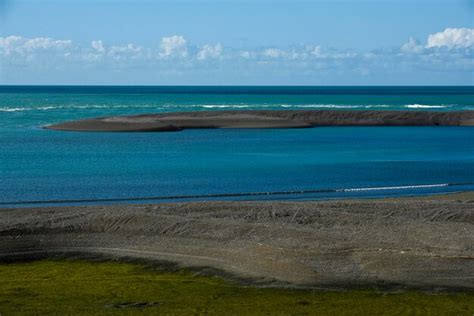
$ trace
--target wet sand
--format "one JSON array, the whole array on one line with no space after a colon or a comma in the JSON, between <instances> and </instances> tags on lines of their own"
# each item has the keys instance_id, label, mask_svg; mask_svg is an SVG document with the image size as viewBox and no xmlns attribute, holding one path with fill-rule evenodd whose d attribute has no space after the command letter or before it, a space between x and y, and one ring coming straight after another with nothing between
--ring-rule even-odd
<instances>
[{"instance_id":1,"label":"wet sand","mask_svg":"<svg viewBox=\"0 0 474 316\"><path fill-rule=\"evenodd\" d=\"M94 118L60 123L44 127L48 129L72 131L131 132L149 132L180 131L186 129L211 128L304 128L322 126L474 126L474 111L433 112L429 111L378 111L300 110L242 110L238 111L213 111L183 112Z\"/></svg>"},{"instance_id":2,"label":"wet sand","mask_svg":"<svg viewBox=\"0 0 474 316\"><path fill-rule=\"evenodd\" d=\"M336 289L358 287L399 288L417 288L431 290L474 290L474 192L440 196L387 199L310 202L201 202L135 205L47 207L27 209L0 209L0 259L4 261L53 256L101 256L111 259L128 260L132 259L158 263L166 262L203 271L213 271L255 284L263 285Z\"/></svg>"}]
</instances>

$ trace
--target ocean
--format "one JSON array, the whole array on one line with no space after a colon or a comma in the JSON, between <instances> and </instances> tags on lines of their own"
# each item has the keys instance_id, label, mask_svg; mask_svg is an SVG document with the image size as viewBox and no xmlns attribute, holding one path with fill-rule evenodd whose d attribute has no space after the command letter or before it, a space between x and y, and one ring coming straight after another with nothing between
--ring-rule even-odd
<instances>
[{"instance_id":1,"label":"ocean","mask_svg":"<svg viewBox=\"0 0 474 316\"><path fill-rule=\"evenodd\" d=\"M240 130L236 129L192 130L164 133L93 133L44 130L42 126L64 121L102 116L182 111L249 109L304 109L409 110L438 111L474 110L474 87L279 87L77 86L0 86L0 207L51 205L137 203L201 200L295 200L414 195L474 190L474 127L328 127L301 129Z\"/></svg>"}]
</instances>

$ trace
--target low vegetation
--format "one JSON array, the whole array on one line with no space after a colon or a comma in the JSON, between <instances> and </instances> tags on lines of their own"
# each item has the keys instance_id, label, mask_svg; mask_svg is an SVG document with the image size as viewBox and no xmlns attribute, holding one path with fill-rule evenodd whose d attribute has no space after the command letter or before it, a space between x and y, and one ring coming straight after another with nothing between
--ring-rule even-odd
<instances>
[{"instance_id":1,"label":"low vegetation","mask_svg":"<svg viewBox=\"0 0 474 316\"><path fill-rule=\"evenodd\" d=\"M396 315L404 314L417 315L474 315L474 293L436 294L413 292L384 293L371 290L363 290L340 292L247 287L227 282L218 277L200 276L187 271L171 272L148 268L137 264L109 262L72 261L64 260L44 260L26 263L0 264L0 315L23 314L95 314L99 315L116 314L132 315L137 314L204 314L225 315L240 314L244 315L261 314L284 315Z\"/></svg>"}]
</instances>

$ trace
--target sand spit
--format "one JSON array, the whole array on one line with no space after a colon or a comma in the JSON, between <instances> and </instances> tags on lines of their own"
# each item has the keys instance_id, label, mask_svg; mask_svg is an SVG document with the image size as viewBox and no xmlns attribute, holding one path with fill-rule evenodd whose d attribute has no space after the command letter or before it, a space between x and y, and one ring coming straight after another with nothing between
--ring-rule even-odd
<instances>
[{"instance_id":1,"label":"sand spit","mask_svg":"<svg viewBox=\"0 0 474 316\"><path fill-rule=\"evenodd\" d=\"M130 132L146 132L179 131L184 129L213 128L300 128L322 126L474 126L474 111L441 112L419 111L373 111L305 110L243 110L239 111L212 111L184 112L157 114L149 114L129 116L105 117L67 122L46 126L47 129L74 131Z\"/></svg>"},{"instance_id":2,"label":"sand spit","mask_svg":"<svg viewBox=\"0 0 474 316\"><path fill-rule=\"evenodd\" d=\"M257 284L311 287L318 288L345 288L361 286L393 287L455 290L474 290L474 192L437 197L313 202L200 202L146 205L81 206L22 209L0 209L0 259L8 260L16 256L29 257L61 254L65 255L81 253L91 256L99 255L114 258L130 258L160 262L173 262L183 267L207 267L215 271L222 271Z\"/></svg>"}]
</instances>

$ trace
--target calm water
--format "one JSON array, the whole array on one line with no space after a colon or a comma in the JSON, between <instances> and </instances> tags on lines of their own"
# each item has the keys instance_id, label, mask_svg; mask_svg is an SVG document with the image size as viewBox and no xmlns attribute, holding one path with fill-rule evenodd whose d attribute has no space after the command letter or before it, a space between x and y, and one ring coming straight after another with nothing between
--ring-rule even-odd
<instances>
[{"instance_id":1,"label":"calm water","mask_svg":"<svg viewBox=\"0 0 474 316\"><path fill-rule=\"evenodd\" d=\"M243 109L298 109L303 108L436 110L441 111L474 110L474 87L403 88L371 87L319 88L313 87L5 87L0 87L0 203L31 201L69 200L64 204L85 203L116 203L142 197L162 197L165 201L177 196L189 196L184 200L201 199L192 196L227 194L281 192L275 195L216 196L217 199L301 199L434 193L474 189L474 128L464 127L350 127L274 130L187 130L176 133L78 133L43 130L40 126L73 119L122 114L198 110ZM93 201L96 199L113 199L109 201ZM89 200L89 202L76 202L70 200ZM300 194L292 191L309 191Z\"/></svg>"}]
</instances>

